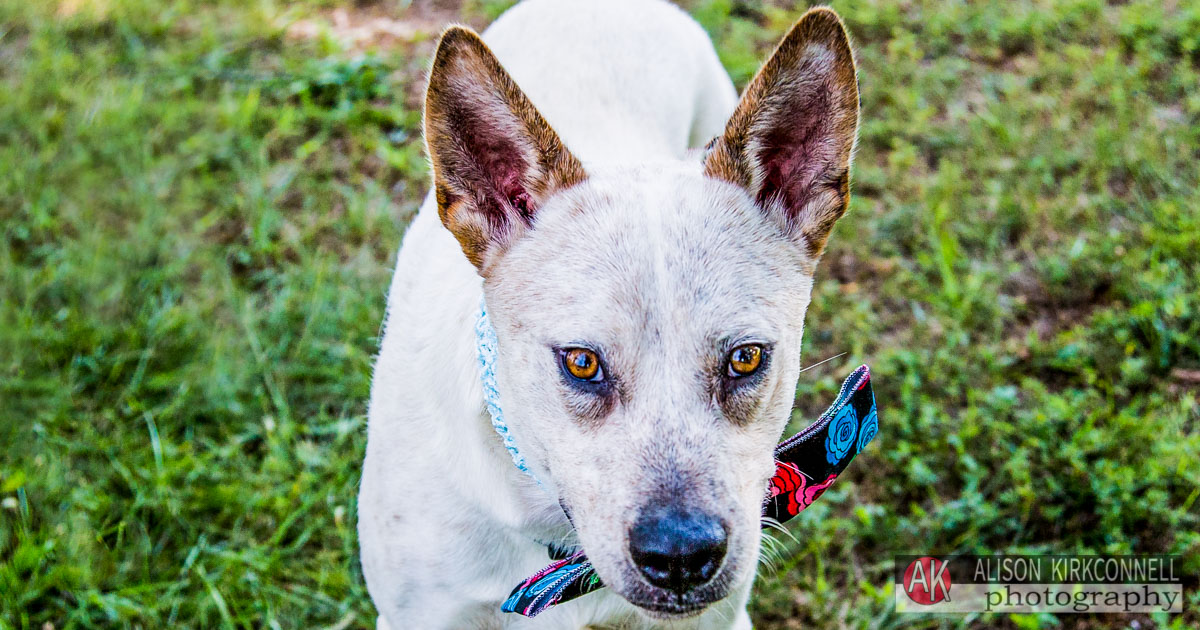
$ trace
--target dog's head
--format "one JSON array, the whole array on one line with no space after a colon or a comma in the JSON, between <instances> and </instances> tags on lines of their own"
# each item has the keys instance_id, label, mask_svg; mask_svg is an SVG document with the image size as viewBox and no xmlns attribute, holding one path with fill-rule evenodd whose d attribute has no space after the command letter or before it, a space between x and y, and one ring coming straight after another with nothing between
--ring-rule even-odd
<instances>
[{"instance_id":1,"label":"dog's head","mask_svg":"<svg viewBox=\"0 0 1200 630\"><path fill-rule=\"evenodd\" d=\"M772 452L789 415L799 370L802 327L817 259L848 200L848 172L857 129L858 95L853 58L843 26L833 11L816 8L798 21L748 87L725 129L701 159L690 163L609 165L585 170L475 34L457 26L445 32L434 59L426 105L426 131L440 216L482 276L489 310L499 337L499 388L511 429L537 475L556 491L604 583L655 617L694 615L752 578L758 559L761 505L774 466Z\"/></svg>"}]
</instances>

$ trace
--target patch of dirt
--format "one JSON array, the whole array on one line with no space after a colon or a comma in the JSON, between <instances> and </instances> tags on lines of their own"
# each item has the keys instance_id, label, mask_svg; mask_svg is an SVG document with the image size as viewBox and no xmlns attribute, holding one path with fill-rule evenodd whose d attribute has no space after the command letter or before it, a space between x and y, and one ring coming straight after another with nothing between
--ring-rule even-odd
<instances>
[{"instance_id":1,"label":"patch of dirt","mask_svg":"<svg viewBox=\"0 0 1200 630\"><path fill-rule=\"evenodd\" d=\"M1174 396L1180 396L1187 392L1200 392L1200 369L1194 369L1176 368L1171 371L1170 375L1171 379L1167 387L1168 393Z\"/></svg>"},{"instance_id":2,"label":"patch of dirt","mask_svg":"<svg viewBox=\"0 0 1200 630\"><path fill-rule=\"evenodd\" d=\"M0 77L15 75L18 71L18 66L24 67L26 64L19 63L26 59L30 37L27 26L19 25L14 27L0 38Z\"/></svg>"},{"instance_id":3,"label":"patch of dirt","mask_svg":"<svg viewBox=\"0 0 1200 630\"><path fill-rule=\"evenodd\" d=\"M345 6L319 12L286 24L284 36L294 41L316 41L329 36L348 54L362 54L367 52L396 53L401 62L395 73L396 83L404 88L406 106L417 111L421 109L424 96L424 76L438 36L448 25L465 23L479 30L486 26L479 18L463 17L465 0L414 0L403 9L395 10L394 5L383 3L349 3Z\"/></svg>"},{"instance_id":4,"label":"patch of dirt","mask_svg":"<svg viewBox=\"0 0 1200 630\"><path fill-rule=\"evenodd\" d=\"M348 51L361 53L370 50L388 50L434 39L449 24L461 22L462 1L458 0L417 0L399 12L378 5L366 6L353 5L331 9L310 17L297 20L287 25L285 32L288 38L296 40L315 40L327 35L335 39Z\"/></svg>"},{"instance_id":5,"label":"patch of dirt","mask_svg":"<svg viewBox=\"0 0 1200 630\"><path fill-rule=\"evenodd\" d=\"M843 290L850 293L856 292L861 284L870 284L878 281L894 272L898 266L899 260L894 258L882 258L874 257L863 259L849 252L843 252L835 256L830 256L824 263L826 272L844 286Z\"/></svg>"},{"instance_id":6,"label":"patch of dirt","mask_svg":"<svg viewBox=\"0 0 1200 630\"><path fill-rule=\"evenodd\" d=\"M111 8L111 2L104 0L63 0L58 3L55 13L58 18L71 18L84 11L91 19L102 19L107 15Z\"/></svg>"},{"instance_id":7,"label":"patch of dirt","mask_svg":"<svg viewBox=\"0 0 1200 630\"><path fill-rule=\"evenodd\" d=\"M1095 310L1114 304L1114 298L1109 294L1110 284L1106 279L1100 278L1087 283L1081 283L1077 291L1054 295L1037 274L1029 269L1022 269L1007 278L1001 288L1002 293L1012 296L1018 304L1026 307L1024 314L1018 318L1017 324L1008 336L1023 345L1026 333L1031 329L1043 340L1087 320ZM1021 358L1026 359L1028 354L1027 348Z\"/></svg>"}]
</instances>

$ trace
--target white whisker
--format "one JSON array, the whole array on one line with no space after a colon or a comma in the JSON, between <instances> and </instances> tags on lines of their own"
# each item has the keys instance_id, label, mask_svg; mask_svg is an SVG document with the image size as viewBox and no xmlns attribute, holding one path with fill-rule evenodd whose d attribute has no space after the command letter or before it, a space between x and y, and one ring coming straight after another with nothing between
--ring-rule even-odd
<instances>
[{"instance_id":1,"label":"white whisker","mask_svg":"<svg viewBox=\"0 0 1200 630\"><path fill-rule=\"evenodd\" d=\"M777 520L769 517L763 517L759 520L762 524L769 528L780 532L793 542L798 544L801 542Z\"/></svg>"},{"instance_id":2,"label":"white whisker","mask_svg":"<svg viewBox=\"0 0 1200 630\"><path fill-rule=\"evenodd\" d=\"M847 352L843 352L836 355L830 357L812 365L805 367L800 370L801 373L819 366L824 364L828 362L848 354Z\"/></svg>"},{"instance_id":3,"label":"white whisker","mask_svg":"<svg viewBox=\"0 0 1200 630\"><path fill-rule=\"evenodd\" d=\"M776 562L784 558L778 549L780 542L768 533L764 533L763 539L763 543L760 547L759 554L759 562L767 567L769 572L773 574L777 572L777 567Z\"/></svg>"}]
</instances>

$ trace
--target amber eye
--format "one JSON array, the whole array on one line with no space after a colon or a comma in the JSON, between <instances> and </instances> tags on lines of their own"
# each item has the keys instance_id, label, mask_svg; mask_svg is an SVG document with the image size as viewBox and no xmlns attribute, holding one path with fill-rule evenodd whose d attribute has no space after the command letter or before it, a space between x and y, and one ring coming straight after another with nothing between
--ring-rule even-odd
<instances>
[{"instance_id":1,"label":"amber eye","mask_svg":"<svg viewBox=\"0 0 1200 630\"><path fill-rule=\"evenodd\" d=\"M748 376L756 372L761 366L763 355L763 350L761 346L751 344L737 347L730 353L728 363L728 370L731 377L741 377Z\"/></svg>"},{"instance_id":2,"label":"amber eye","mask_svg":"<svg viewBox=\"0 0 1200 630\"><path fill-rule=\"evenodd\" d=\"M582 348L570 348L562 351L562 364L567 373L574 378L584 381L599 381L604 379L600 366L600 362L595 352Z\"/></svg>"}]
</instances>

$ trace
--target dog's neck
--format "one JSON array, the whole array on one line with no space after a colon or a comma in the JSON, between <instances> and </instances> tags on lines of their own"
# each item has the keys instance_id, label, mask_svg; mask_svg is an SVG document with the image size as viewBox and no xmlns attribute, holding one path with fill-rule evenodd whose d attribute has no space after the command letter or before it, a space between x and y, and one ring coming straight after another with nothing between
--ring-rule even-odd
<instances>
[{"instance_id":1,"label":"dog's neck","mask_svg":"<svg viewBox=\"0 0 1200 630\"><path fill-rule=\"evenodd\" d=\"M533 473L528 462L519 449L517 437L509 427L502 405L497 380L497 369L499 346L495 329L492 325L485 299L481 295L474 321L476 353L480 369L480 383L483 395L483 401L493 429L499 437L514 467L535 483L517 483L510 488L521 497L524 504L523 512L528 515L536 515L517 528L520 537L550 550L552 558L556 552L573 551L577 543L569 519L562 510L552 485L545 484ZM496 448L494 441L486 448Z\"/></svg>"},{"instance_id":2,"label":"dog's neck","mask_svg":"<svg viewBox=\"0 0 1200 630\"><path fill-rule=\"evenodd\" d=\"M527 475L537 481L520 452L515 438L508 426L501 406L496 374L496 366L498 354L498 343L495 330L490 321L485 300L481 298L475 328L477 353L481 371L481 380L486 408L491 419L492 426L501 439L515 466Z\"/></svg>"}]
</instances>

